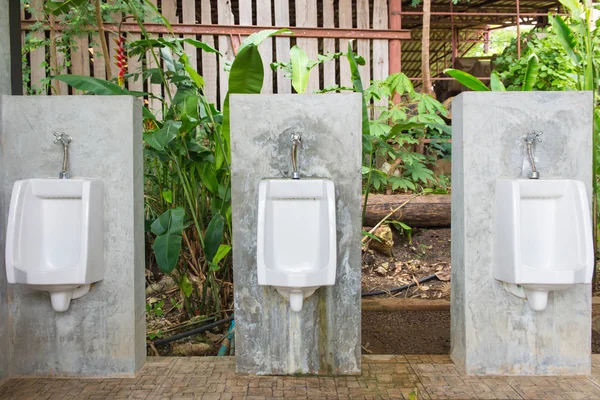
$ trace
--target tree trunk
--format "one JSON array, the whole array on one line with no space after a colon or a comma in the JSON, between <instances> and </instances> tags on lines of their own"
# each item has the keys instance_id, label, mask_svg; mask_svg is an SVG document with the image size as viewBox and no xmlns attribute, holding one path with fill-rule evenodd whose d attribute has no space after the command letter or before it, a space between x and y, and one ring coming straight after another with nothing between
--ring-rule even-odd
<instances>
[{"instance_id":1,"label":"tree trunk","mask_svg":"<svg viewBox=\"0 0 600 400\"><path fill-rule=\"evenodd\" d=\"M440 227L449 227L451 220L451 195L428 195L416 197L402 207L387 220L390 221L400 221L412 227L423 227L427 228ZM374 226L393 210L415 195L389 195L371 194L368 199L364 223L365 226Z\"/></svg>"},{"instance_id":2,"label":"tree trunk","mask_svg":"<svg viewBox=\"0 0 600 400\"><path fill-rule=\"evenodd\" d=\"M422 93L426 94L433 95L431 79L430 62L430 30L431 8L431 0L423 0L423 17L422 40L422 85L423 89Z\"/></svg>"}]
</instances>

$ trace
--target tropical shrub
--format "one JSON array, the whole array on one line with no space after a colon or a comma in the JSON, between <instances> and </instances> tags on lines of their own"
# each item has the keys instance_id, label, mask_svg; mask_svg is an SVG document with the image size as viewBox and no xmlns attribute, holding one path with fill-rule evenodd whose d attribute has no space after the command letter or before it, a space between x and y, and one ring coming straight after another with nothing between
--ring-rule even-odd
<instances>
[{"instance_id":1,"label":"tropical shrub","mask_svg":"<svg viewBox=\"0 0 600 400\"><path fill-rule=\"evenodd\" d=\"M516 38L512 40L509 46L493 61L494 69L500 74L500 78L506 86L507 90L520 90L523 84L523 78L526 74L528 56L535 53L539 60L540 67L536 82L534 86L535 90L574 90L576 86L576 78L575 69L573 64L563 50L562 44L550 27L540 31L534 30L521 35L522 58L517 58L517 51Z\"/></svg>"}]
</instances>

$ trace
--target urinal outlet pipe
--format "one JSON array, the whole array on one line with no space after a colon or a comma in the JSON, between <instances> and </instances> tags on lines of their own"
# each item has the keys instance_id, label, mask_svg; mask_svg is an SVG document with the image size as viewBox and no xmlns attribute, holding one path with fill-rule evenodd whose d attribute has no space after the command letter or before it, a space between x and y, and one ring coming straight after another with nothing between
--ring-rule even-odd
<instances>
[{"instance_id":1,"label":"urinal outlet pipe","mask_svg":"<svg viewBox=\"0 0 600 400\"><path fill-rule=\"evenodd\" d=\"M387 290L376 291L372 292L362 293L361 297L375 296L378 295L389 294L399 292L407 289L418 284L415 282L411 282L411 283L395 288ZM438 278L435 274L419 279L418 282L420 284Z\"/></svg>"},{"instance_id":2,"label":"urinal outlet pipe","mask_svg":"<svg viewBox=\"0 0 600 400\"><path fill-rule=\"evenodd\" d=\"M154 345L157 346L162 345L178 340L197 334L229 322L234 320L233 314L232 316L191 330L166 338L162 339L158 339L154 341Z\"/></svg>"}]
</instances>

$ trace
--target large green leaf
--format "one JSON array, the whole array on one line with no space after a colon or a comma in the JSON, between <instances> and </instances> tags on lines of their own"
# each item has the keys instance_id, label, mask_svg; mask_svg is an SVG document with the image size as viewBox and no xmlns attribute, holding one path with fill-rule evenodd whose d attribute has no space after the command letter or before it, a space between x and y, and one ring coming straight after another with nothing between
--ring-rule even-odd
<instances>
[{"instance_id":1,"label":"large green leaf","mask_svg":"<svg viewBox=\"0 0 600 400\"><path fill-rule=\"evenodd\" d=\"M146 95L146 93L129 91L112 82L88 76L74 75L57 75L51 79L62 81L75 88L84 92L99 95L132 95L139 97Z\"/></svg>"},{"instance_id":2,"label":"large green leaf","mask_svg":"<svg viewBox=\"0 0 600 400\"><path fill-rule=\"evenodd\" d=\"M261 56L256 45L251 44L239 51L231 67L229 78L229 84L228 93L225 99L223 109L223 123L221 132L227 148L229 146L230 138L229 94L256 94L260 93L263 83L264 73Z\"/></svg>"},{"instance_id":3,"label":"large green leaf","mask_svg":"<svg viewBox=\"0 0 600 400\"><path fill-rule=\"evenodd\" d=\"M497 71L492 71L491 75L490 76L490 87L492 91L506 91L506 89L503 83L500 78L500 76Z\"/></svg>"},{"instance_id":4,"label":"large green leaf","mask_svg":"<svg viewBox=\"0 0 600 400\"><path fill-rule=\"evenodd\" d=\"M63 1L49 1L44 4L44 8L47 13L55 15L58 15L66 13L72 9L80 6L88 0L65 0Z\"/></svg>"},{"instance_id":5,"label":"large green leaf","mask_svg":"<svg viewBox=\"0 0 600 400\"><path fill-rule=\"evenodd\" d=\"M213 264L217 264L231 251L232 247L229 245L221 244L218 249L212 261Z\"/></svg>"},{"instance_id":6,"label":"large green leaf","mask_svg":"<svg viewBox=\"0 0 600 400\"><path fill-rule=\"evenodd\" d=\"M206 52L213 53L221 54L220 52L208 44L204 42L193 39L187 38L183 39L176 39L186 43L187 43Z\"/></svg>"},{"instance_id":7,"label":"large green leaf","mask_svg":"<svg viewBox=\"0 0 600 400\"><path fill-rule=\"evenodd\" d=\"M170 273L176 266L179 258L182 242L182 235L174 235L166 234L156 237L153 246L155 256L159 269L164 273Z\"/></svg>"},{"instance_id":8,"label":"large green leaf","mask_svg":"<svg viewBox=\"0 0 600 400\"><path fill-rule=\"evenodd\" d=\"M181 235L182 229L183 231L185 212L182 207L177 207L166 211L153 222L151 226L151 231L156 235L162 235L166 233L175 234Z\"/></svg>"},{"instance_id":9,"label":"large green leaf","mask_svg":"<svg viewBox=\"0 0 600 400\"><path fill-rule=\"evenodd\" d=\"M552 15L549 17L551 22L553 30L568 55L574 63L578 64L580 58L575 52L577 45L577 40L573 32L569 26L564 21L561 16L556 15Z\"/></svg>"},{"instance_id":10,"label":"large green leaf","mask_svg":"<svg viewBox=\"0 0 600 400\"><path fill-rule=\"evenodd\" d=\"M153 248L157 263L161 271L165 273L170 273L176 266L179 258L182 242L182 232L184 225L185 210L179 206L178 208L170 209L165 212L151 224L151 231L158 236L154 240Z\"/></svg>"},{"instance_id":11,"label":"large green leaf","mask_svg":"<svg viewBox=\"0 0 600 400\"><path fill-rule=\"evenodd\" d=\"M445 69L444 72L454 78L460 83L470 89L476 91L489 91L490 89L481 81L472 75L460 70L454 69Z\"/></svg>"},{"instance_id":12,"label":"large green leaf","mask_svg":"<svg viewBox=\"0 0 600 400\"><path fill-rule=\"evenodd\" d=\"M581 4L579 0L559 0L561 4L567 8L570 12L572 17L579 19L582 12Z\"/></svg>"},{"instance_id":13,"label":"large green leaf","mask_svg":"<svg viewBox=\"0 0 600 400\"><path fill-rule=\"evenodd\" d=\"M531 91L536 83L539 69L539 61L537 56L534 52L528 57L527 64L527 69L526 69L522 87L522 91Z\"/></svg>"},{"instance_id":14,"label":"large green leaf","mask_svg":"<svg viewBox=\"0 0 600 400\"><path fill-rule=\"evenodd\" d=\"M290 50L290 61L292 68L292 85L297 93L304 93L307 85L310 71L308 68L308 64L309 60L307 55L305 51L295 45Z\"/></svg>"},{"instance_id":15,"label":"large green leaf","mask_svg":"<svg viewBox=\"0 0 600 400\"><path fill-rule=\"evenodd\" d=\"M283 28L281 29L277 29L263 30L250 35L240 44L238 51L238 55L246 46L251 45L257 46L261 44L264 40L274 35L287 34L294 35L288 28Z\"/></svg>"},{"instance_id":16,"label":"large green leaf","mask_svg":"<svg viewBox=\"0 0 600 400\"><path fill-rule=\"evenodd\" d=\"M154 132L144 134L144 138L145 142L156 150L163 151L169 143L177 137L178 132L182 125L182 121L170 120L166 120L162 128Z\"/></svg>"},{"instance_id":17,"label":"large green leaf","mask_svg":"<svg viewBox=\"0 0 600 400\"><path fill-rule=\"evenodd\" d=\"M221 243L224 228L225 220L221 214L215 214L211 220L207 228L204 240L204 254L206 260L211 261L214 259L217 252Z\"/></svg>"},{"instance_id":18,"label":"large green leaf","mask_svg":"<svg viewBox=\"0 0 600 400\"><path fill-rule=\"evenodd\" d=\"M354 90L362 95L362 131L363 153L370 153L372 148L369 123L368 114L364 92L359 70L359 60L356 58L352 48L351 41L348 44L348 51L347 56L351 72L351 76Z\"/></svg>"}]
</instances>

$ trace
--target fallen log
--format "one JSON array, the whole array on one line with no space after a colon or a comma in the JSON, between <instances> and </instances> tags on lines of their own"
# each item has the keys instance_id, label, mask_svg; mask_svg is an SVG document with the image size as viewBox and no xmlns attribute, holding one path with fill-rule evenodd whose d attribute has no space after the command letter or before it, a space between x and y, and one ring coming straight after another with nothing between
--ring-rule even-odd
<instances>
[{"instance_id":1,"label":"fallen log","mask_svg":"<svg viewBox=\"0 0 600 400\"><path fill-rule=\"evenodd\" d=\"M415 299L393 298L383 298L379 299L362 299L362 311L382 311L386 312L405 311L450 311L450 303L448 300L436 299Z\"/></svg>"},{"instance_id":2,"label":"fallen log","mask_svg":"<svg viewBox=\"0 0 600 400\"><path fill-rule=\"evenodd\" d=\"M451 195L426 195L416 197L395 212L388 220L400 221L412 227L434 228L449 227L451 219ZM393 210L414 196L410 194L406 195L392 195L370 194L368 200L364 224L366 226L374 226Z\"/></svg>"}]
</instances>

